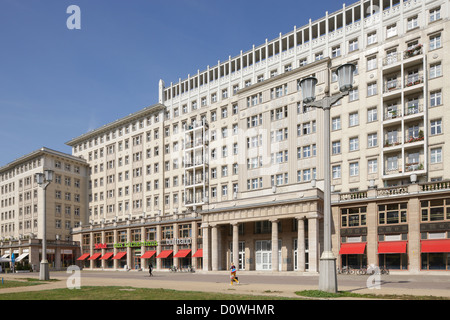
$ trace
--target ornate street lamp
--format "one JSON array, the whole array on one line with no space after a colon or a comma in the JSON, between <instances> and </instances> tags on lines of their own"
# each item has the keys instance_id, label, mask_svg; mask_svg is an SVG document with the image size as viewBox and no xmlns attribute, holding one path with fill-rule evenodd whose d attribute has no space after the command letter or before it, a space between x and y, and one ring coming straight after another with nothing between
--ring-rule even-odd
<instances>
[{"instance_id":1,"label":"ornate street lamp","mask_svg":"<svg viewBox=\"0 0 450 320\"><path fill-rule=\"evenodd\" d=\"M39 280L49 280L49 269L47 257L46 226L46 189L48 185L52 182L53 178L53 170L45 170L44 173L36 173L35 175L36 181L39 186L43 188L43 194L44 192L43 200L44 198L43 205L43 224L42 247L42 258L40 264L40 269Z\"/></svg>"},{"instance_id":2,"label":"ornate street lamp","mask_svg":"<svg viewBox=\"0 0 450 320\"><path fill-rule=\"evenodd\" d=\"M324 109L324 202L324 251L321 256L320 261L319 290L333 293L337 292L336 258L331 251L331 185L330 162L330 110L331 106L347 95L352 88L353 80L353 74L356 68L354 64L343 64L337 69L337 73L340 93L330 96L326 96L319 101L315 101L315 87L317 83L317 79L313 77L304 78L300 83L304 105Z\"/></svg>"}]
</instances>

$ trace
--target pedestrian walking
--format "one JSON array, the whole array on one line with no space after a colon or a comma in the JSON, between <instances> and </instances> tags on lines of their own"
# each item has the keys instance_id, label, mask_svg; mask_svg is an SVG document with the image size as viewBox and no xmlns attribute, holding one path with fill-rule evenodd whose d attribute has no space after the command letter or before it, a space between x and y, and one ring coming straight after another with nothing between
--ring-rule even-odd
<instances>
[{"instance_id":1,"label":"pedestrian walking","mask_svg":"<svg viewBox=\"0 0 450 320\"><path fill-rule=\"evenodd\" d=\"M153 267L151 262L149 265L149 275L150 277L153 276L152 271Z\"/></svg>"},{"instance_id":2,"label":"pedestrian walking","mask_svg":"<svg viewBox=\"0 0 450 320\"><path fill-rule=\"evenodd\" d=\"M236 274L236 268L233 262L230 268L231 272L230 277L230 282L232 286L235 281L238 285L239 283L238 278Z\"/></svg>"}]
</instances>

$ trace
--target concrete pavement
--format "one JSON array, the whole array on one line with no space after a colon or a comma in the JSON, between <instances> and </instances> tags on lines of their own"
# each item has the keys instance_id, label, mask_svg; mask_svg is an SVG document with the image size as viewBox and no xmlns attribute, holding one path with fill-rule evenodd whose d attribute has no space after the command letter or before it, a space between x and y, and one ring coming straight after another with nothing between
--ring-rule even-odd
<instances>
[{"instance_id":1,"label":"concrete pavement","mask_svg":"<svg viewBox=\"0 0 450 320\"><path fill-rule=\"evenodd\" d=\"M139 272L135 271L95 271L83 270L80 274L80 286L129 286L139 288L160 288L189 291L218 292L222 293L260 295L272 297L298 297L294 291L309 290L316 290L318 286L318 275L300 275L292 272L288 273L262 273L241 271L238 275L240 280L240 285L230 285L228 272L188 273L154 272L154 277L150 277L146 271ZM360 276L338 275L338 291L348 291L356 293L365 293L381 295L389 294L398 295L433 296L450 298L450 275L443 274L435 275L390 275L371 280L380 280L378 287L375 281L367 281L370 276ZM64 272L50 272L51 279L61 280L33 286L10 288L2 289L0 284L0 294L5 294L16 292L37 291L67 287L67 279L71 274ZM38 273L24 273L22 274L1 274L5 281L39 277ZM369 289L368 285L376 288Z\"/></svg>"}]
</instances>

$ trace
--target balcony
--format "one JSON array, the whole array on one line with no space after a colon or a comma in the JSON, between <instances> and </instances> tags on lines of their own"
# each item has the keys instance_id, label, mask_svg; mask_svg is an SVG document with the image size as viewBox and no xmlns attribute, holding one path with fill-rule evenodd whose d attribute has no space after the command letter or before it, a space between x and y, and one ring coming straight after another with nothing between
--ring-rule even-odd
<instances>
[{"instance_id":1,"label":"balcony","mask_svg":"<svg viewBox=\"0 0 450 320\"><path fill-rule=\"evenodd\" d=\"M416 46L410 49L407 49L403 54L403 59L408 59L422 54L423 53L422 46L423 48L422 44L417 44Z\"/></svg>"},{"instance_id":2,"label":"balcony","mask_svg":"<svg viewBox=\"0 0 450 320\"><path fill-rule=\"evenodd\" d=\"M402 114L401 110L391 109L387 109L384 115L384 120L390 120L397 119L401 118Z\"/></svg>"},{"instance_id":3,"label":"balcony","mask_svg":"<svg viewBox=\"0 0 450 320\"><path fill-rule=\"evenodd\" d=\"M424 168L423 163L419 163L417 162L415 163L406 163L405 166L405 172L410 172L423 170Z\"/></svg>"},{"instance_id":4,"label":"balcony","mask_svg":"<svg viewBox=\"0 0 450 320\"><path fill-rule=\"evenodd\" d=\"M414 115L418 115L423 113L423 106L422 104L414 103L408 103L405 108L404 113L404 115L405 117ZM413 117L408 117L411 118Z\"/></svg>"}]
</instances>

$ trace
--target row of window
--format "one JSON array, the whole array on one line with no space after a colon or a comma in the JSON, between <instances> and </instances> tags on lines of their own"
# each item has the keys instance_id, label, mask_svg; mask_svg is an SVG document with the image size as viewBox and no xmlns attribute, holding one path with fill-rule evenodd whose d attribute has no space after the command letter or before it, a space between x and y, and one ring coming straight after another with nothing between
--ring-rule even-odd
<instances>
[{"instance_id":1,"label":"row of window","mask_svg":"<svg viewBox=\"0 0 450 320\"><path fill-rule=\"evenodd\" d=\"M450 221L450 199L421 200L421 222ZM407 202L401 202L401 203L377 205L378 225L387 225L408 223L408 207ZM360 207L344 208L340 210L340 217L341 227L345 228L350 227L358 227L367 225L367 207L365 206Z\"/></svg>"}]
</instances>

